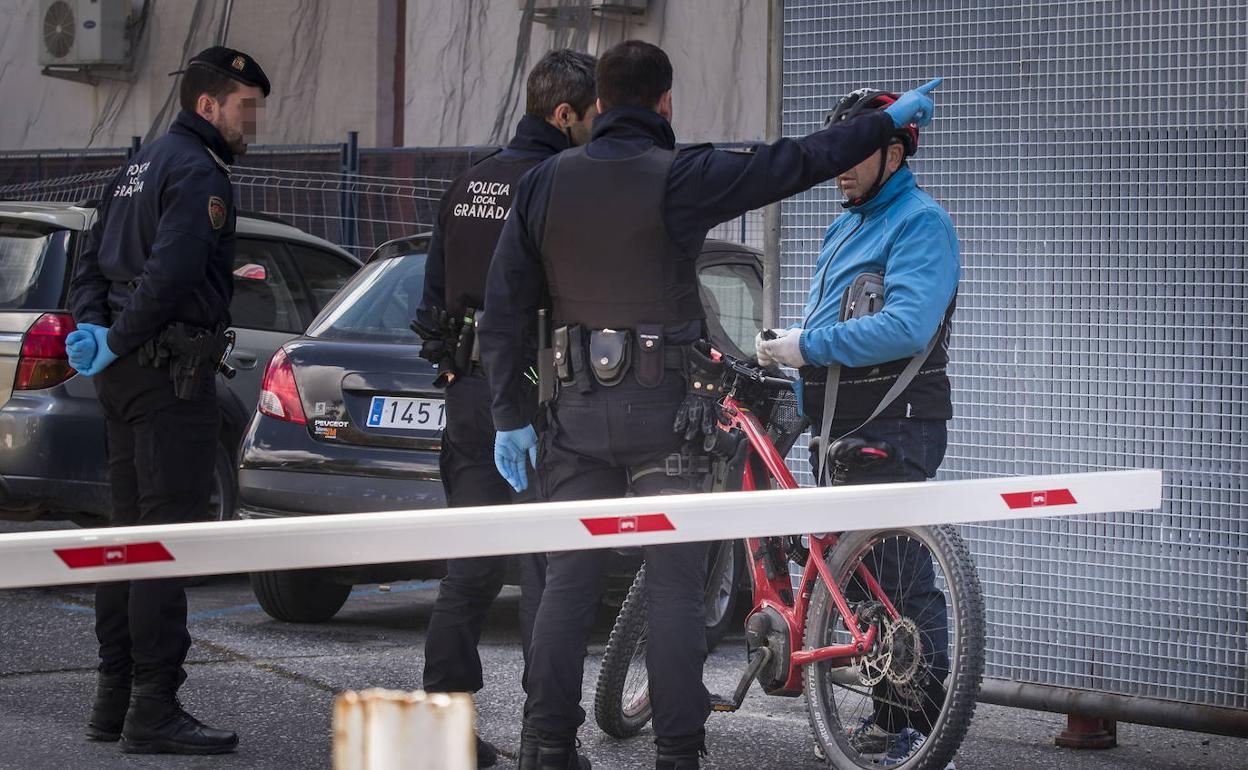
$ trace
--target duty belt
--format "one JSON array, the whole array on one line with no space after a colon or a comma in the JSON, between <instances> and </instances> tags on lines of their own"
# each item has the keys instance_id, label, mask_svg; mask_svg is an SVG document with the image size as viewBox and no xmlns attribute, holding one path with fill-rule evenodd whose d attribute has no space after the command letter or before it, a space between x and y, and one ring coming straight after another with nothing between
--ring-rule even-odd
<instances>
[{"instance_id":1,"label":"duty belt","mask_svg":"<svg viewBox=\"0 0 1248 770\"><path fill-rule=\"evenodd\" d=\"M560 327L554 330L552 342L555 374L562 386L575 386L582 394L592 391L591 380L604 387L611 387L620 383L629 372L634 372L637 382L644 387L657 387L663 380L664 372L670 370L683 371L688 345L673 345L665 342L662 325L640 324L633 329L589 329L576 325Z\"/></svg>"}]
</instances>

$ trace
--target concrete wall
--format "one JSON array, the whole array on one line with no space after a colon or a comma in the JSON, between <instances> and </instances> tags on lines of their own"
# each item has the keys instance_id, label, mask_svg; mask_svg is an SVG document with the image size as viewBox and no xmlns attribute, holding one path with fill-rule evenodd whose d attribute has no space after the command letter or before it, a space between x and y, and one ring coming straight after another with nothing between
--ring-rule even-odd
<instances>
[{"instance_id":1,"label":"concrete wall","mask_svg":"<svg viewBox=\"0 0 1248 770\"><path fill-rule=\"evenodd\" d=\"M275 86L260 130L259 143L288 144L339 142L356 129L364 146L430 146L475 144L504 141L523 111L524 82L528 69L549 47L568 46L596 53L629 36L645 39L666 47L675 65L676 131L681 141L758 139L763 135L766 58L766 0L651 0L648 13L634 18L591 14L588 0L533 0L536 6L563 3L564 9L553 19L521 7L520 0L211 0L155 0L134 56L132 79L91 85L44 76L38 63L40 18L38 0L0 0L0 150L125 146L132 136L151 138L162 133L178 110L175 78L167 76L197 51L215 43L224 29L226 44L254 55L265 68Z\"/></svg>"},{"instance_id":2,"label":"concrete wall","mask_svg":"<svg viewBox=\"0 0 1248 770\"><path fill-rule=\"evenodd\" d=\"M0 123L0 150L124 146L136 135L149 138L163 132L177 111L177 79L168 76L196 52L216 43L227 3L223 0L157 0L136 49L131 82L104 81L95 86L43 76L38 62L40 17L38 0L0 0L0 100L6 116ZM226 38L227 44L257 57L275 86L259 131L261 143L307 143L341 141L350 130L359 130L364 144L377 143L379 114L377 93L379 9L386 0L263 0L234 1ZM380 139L388 145L392 134L387 123ZM392 53L383 64L386 72L392 71Z\"/></svg>"},{"instance_id":3,"label":"concrete wall","mask_svg":"<svg viewBox=\"0 0 1248 770\"><path fill-rule=\"evenodd\" d=\"M566 46L598 54L623 39L638 38L663 46L674 63L675 130L680 141L736 141L762 138L765 132L766 46L767 0L650 0L648 13L640 16L603 16L589 13L580 0L565 0L562 15L544 20L531 7L553 4L548 0L538 0L522 11L518 0L461 0L457 2L408 2L406 47L408 64L404 112L405 140L408 145L444 145L489 143L503 140L523 111L524 80L528 70L547 49Z\"/></svg>"}]
</instances>

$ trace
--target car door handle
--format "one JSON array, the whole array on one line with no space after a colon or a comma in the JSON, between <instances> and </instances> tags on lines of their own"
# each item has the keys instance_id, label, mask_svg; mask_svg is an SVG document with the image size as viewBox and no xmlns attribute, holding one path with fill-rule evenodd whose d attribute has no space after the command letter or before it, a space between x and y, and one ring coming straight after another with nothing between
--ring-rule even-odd
<instances>
[{"instance_id":1,"label":"car door handle","mask_svg":"<svg viewBox=\"0 0 1248 770\"><path fill-rule=\"evenodd\" d=\"M254 369L257 364L258 358L256 354L248 351L240 351L236 350L231 354L231 358L239 369Z\"/></svg>"}]
</instances>

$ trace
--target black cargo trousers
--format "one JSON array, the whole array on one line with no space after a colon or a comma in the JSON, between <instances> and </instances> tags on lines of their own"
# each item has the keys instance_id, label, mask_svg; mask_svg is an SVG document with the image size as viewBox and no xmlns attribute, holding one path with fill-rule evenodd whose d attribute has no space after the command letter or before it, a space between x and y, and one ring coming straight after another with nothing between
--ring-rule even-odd
<instances>
[{"instance_id":1,"label":"black cargo trousers","mask_svg":"<svg viewBox=\"0 0 1248 770\"><path fill-rule=\"evenodd\" d=\"M140 365L138 352L121 357L93 379L106 419L108 466L113 514L111 527L203 521L207 519L220 426L220 414L213 380L205 378L199 399L185 400L176 398L167 366L159 369ZM183 666L191 641L187 626L187 601L182 577L99 583L96 587L96 632L100 647L100 673L133 675L134 684L157 686L175 692L185 678Z\"/></svg>"},{"instance_id":2,"label":"black cargo trousers","mask_svg":"<svg viewBox=\"0 0 1248 770\"><path fill-rule=\"evenodd\" d=\"M520 618L523 654L527 663L521 682L527 689L527 665L533 622L544 585L545 557L542 553L509 557L504 556L450 559L433 610L426 636L423 688L430 692L478 692L483 686L482 666L477 649L488 610L503 586L508 558L516 559L521 583ZM480 371L458 377L445 391L446 423L442 438L440 472L449 507L501 505L526 498L515 494L499 473L493 459L494 429L491 415L489 383Z\"/></svg>"},{"instance_id":3,"label":"black cargo trousers","mask_svg":"<svg viewBox=\"0 0 1248 770\"><path fill-rule=\"evenodd\" d=\"M550 423L540 438L537 466L543 500L555 501L623 497L630 489L629 470L680 451L683 438L671 432L673 421L687 389L681 373L669 370L658 388L644 388L628 375L620 384L581 395L574 387L563 387L550 411ZM686 543L644 547L648 608L647 668L657 742L676 741L701 735L711 704L701 678L705 656L704 601L708 543ZM530 658L526 726L563 740L572 737L586 717L580 704L587 640L604 589L608 550L548 553L546 585L534 627ZM631 491L639 496L692 491L693 483L683 478L648 473L631 485ZM611 549L610 537L604 537L603 549Z\"/></svg>"}]
</instances>

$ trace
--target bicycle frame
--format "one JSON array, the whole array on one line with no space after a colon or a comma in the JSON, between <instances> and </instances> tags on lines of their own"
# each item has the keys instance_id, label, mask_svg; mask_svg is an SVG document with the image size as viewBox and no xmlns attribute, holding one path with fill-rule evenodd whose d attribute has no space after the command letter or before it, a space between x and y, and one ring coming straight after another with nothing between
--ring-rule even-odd
<instances>
[{"instance_id":1,"label":"bicycle frame","mask_svg":"<svg viewBox=\"0 0 1248 770\"><path fill-rule=\"evenodd\" d=\"M768 690L769 694L795 696L802 694L802 666L829 659L841 665L850 665L853 659L871 650L876 640L877 626L873 624L863 633L857 617L826 565L826 555L837 542L839 536L834 533L818 534L808 533L809 551L795 598L786 557L781 570L768 563L770 543L764 538L746 539L752 573L754 613L770 608L784 619L788 627L791 653L787 662L787 678L781 688ZM780 488L791 489L799 487L756 416L738 402L731 391L721 402L720 429L725 431L740 430L749 445L743 470L742 491L771 488L768 477ZM808 610L816 579L824 581L852 642L809 650L802 649ZM879 584L863 564L856 571L872 595L892 618L898 618L898 613Z\"/></svg>"}]
</instances>

